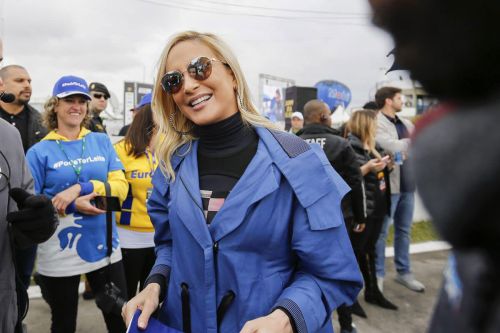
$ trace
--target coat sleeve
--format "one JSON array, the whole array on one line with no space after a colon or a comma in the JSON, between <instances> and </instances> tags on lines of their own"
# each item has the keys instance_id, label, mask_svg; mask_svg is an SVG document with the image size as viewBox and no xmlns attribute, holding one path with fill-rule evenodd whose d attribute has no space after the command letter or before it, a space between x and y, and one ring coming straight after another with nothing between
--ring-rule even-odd
<instances>
[{"instance_id":1,"label":"coat sleeve","mask_svg":"<svg viewBox=\"0 0 500 333\"><path fill-rule=\"evenodd\" d=\"M395 138L390 132L393 132L389 126L395 126L386 119L384 115L379 115L377 123L376 140L384 149L390 153L401 152L407 152L409 148L410 142L409 138L402 139L398 139L397 134ZM407 126L408 131L412 132L411 131L413 127L409 128L407 122L404 122L405 126Z\"/></svg>"},{"instance_id":2,"label":"coat sleeve","mask_svg":"<svg viewBox=\"0 0 500 333\"><path fill-rule=\"evenodd\" d=\"M145 284L152 282L162 281L166 284L159 284L162 290L161 294L164 295L169 280L170 270L172 259L172 238L169 221L168 202L168 194L169 186L165 177L162 173L159 166L154 174L152 181L153 187L152 193L147 203L148 212L155 230L155 246L156 260L148 277ZM161 280L157 280L158 276L160 276Z\"/></svg>"},{"instance_id":3,"label":"coat sleeve","mask_svg":"<svg viewBox=\"0 0 500 333\"><path fill-rule=\"evenodd\" d=\"M292 241L293 251L298 259L297 269L293 279L283 291L274 307L275 308L285 308L292 316L298 332L317 332L326 325L330 325L331 312L342 304L350 305L354 302L363 284L357 263L342 218L340 203L342 196L337 189L333 188L331 192L324 196L307 208L302 207L297 201L294 206L294 215Z\"/></svg>"},{"instance_id":4,"label":"coat sleeve","mask_svg":"<svg viewBox=\"0 0 500 333\"><path fill-rule=\"evenodd\" d=\"M23 163L22 182L22 188L28 192L34 194L34 179L33 179L29 168L27 162L23 156Z\"/></svg>"},{"instance_id":5,"label":"coat sleeve","mask_svg":"<svg viewBox=\"0 0 500 333\"><path fill-rule=\"evenodd\" d=\"M107 175L107 181L110 185L111 191L111 195L119 198L120 202L124 201L127 195L128 191L128 183L122 170L116 170L112 171L109 171ZM91 180L90 182L92 185L92 190L88 193L94 192L100 195L106 195L105 186L103 182L96 180ZM87 195L86 191L82 191L81 195Z\"/></svg>"},{"instance_id":6,"label":"coat sleeve","mask_svg":"<svg viewBox=\"0 0 500 333\"><path fill-rule=\"evenodd\" d=\"M34 194L43 194L45 175L45 164L42 160L38 153L37 148L37 144L28 150L26 157L27 162L29 169L30 178L33 177L34 183ZM32 192L28 188L31 186L26 184L27 188L23 187L25 189L30 192ZM26 174L26 171L23 173ZM23 175L23 179L25 178ZM33 184L30 185L33 186Z\"/></svg>"}]
</instances>

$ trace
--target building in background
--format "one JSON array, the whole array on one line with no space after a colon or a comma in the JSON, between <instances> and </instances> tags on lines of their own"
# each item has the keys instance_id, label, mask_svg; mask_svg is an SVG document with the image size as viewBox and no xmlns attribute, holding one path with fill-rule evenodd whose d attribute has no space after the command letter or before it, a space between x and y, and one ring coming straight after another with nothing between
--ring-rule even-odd
<instances>
[{"instance_id":1,"label":"building in background","mask_svg":"<svg viewBox=\"0 0 500 333\"><path fill-rule=\"evenodd\" d=\"M295 84L295 81L291 79L281 78L275 76L264 74L259 74L259 103L258 108L261 114L268 118L270 120L276 123L281 124L284 129L285 126L285 89ZM289 118L292 112L290 112Z\"/></svg>"},{"instance_id":2,"label":"building in background","mask_svg":"<svg viewBox=\"0 0 500 333\"><path fill-rule=\"evenodd\" d=\"M139 102L143 96L153 91L153 84L136 82L132 82L126 81L124 84L123 113L123 121L122 126L129 124L132 120L132 115L129 111L135 107Z\"/></svg>"}]
</instances>

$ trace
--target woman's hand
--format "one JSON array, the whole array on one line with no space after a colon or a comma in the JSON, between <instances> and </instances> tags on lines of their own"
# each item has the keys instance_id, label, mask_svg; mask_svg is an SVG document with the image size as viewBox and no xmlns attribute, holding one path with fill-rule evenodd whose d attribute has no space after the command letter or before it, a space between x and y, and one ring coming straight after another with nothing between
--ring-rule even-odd
<instances>
[{"instance_id":1,"label":"woman's hand","mask_svg":"<svg viewBox=\"0 0 500 333\"><path fill-rule=\"evenodd\" d=\"M386 162L380 159L373 159L369 161L369 163L372 162L371 164L371 168L372 172L378 172L383 170L386 166L387 165Z\"/></svg>"},{"instance_id":2,"label":"woman's hand","mask_svg":"<svg viewBox=\"0 0 500 333\"><path fill-rule=\"evenodd\" d=\"M75 200L75 206L77 211L83 214L88 215L97 215L105 213L107 211L96 208L91 202L97 195L97 193L92 193L87 195L79 197Z\"/></svg>"},{"instance_id":3,"label":"woman's hand","mask_svg":"<svg viewBox=\"0 0 500 333\"><path fill-rule=\"evenodd\" d=\"M146 329L148 322L150 317L158 307L159 303L160 289L160 285L157 283L150 283L138 294L130 300L123 306L122 311L122 316L124 320L127 327L128 327L137 309L141 309L142 312L138 319L138 327L143 330Z\"/></svg>"},{"instance_id":4,"label":"woman's hand","mask_svg":"<svg viewBox=\"0 0 500 333\"><path fill-rule=\"evenodd\" d=\"M246 322L242 329L239 333L291 333L293 332L291 323L289 318L285 312L279 309L277 309L267 316L262 317Z\"/></svg>"},{"instance_id":5,"label":"woman's hand","mask_svg":"<svg viewBox=\"0 0 500 333\"><path fill-rule=\"evenodd\" d=\"M81 187L79 184L76 184L59 193L52 198L52 203L59 214L60 215L64 215L66 210L67 206L77 199L80 195Z\"/></svg>"},{"instance_id":6,"label":"woman's hand","mask_svg":"<svg viewBox=\"0 0 500 333\"><path fill-rule=\"evenodd\" d=\"M395 164L394 159L389 155L385 155L388 156L389 156L389 158L387 162L387 167L390 171L391 170L393 169Z\"/></svg>"},{"instance_id":7,"label":"woman's hand","mask_svg":"<svg viewBox=\"0 0 500 333\"><path fill-rule=\"evenodd\" d=\"M363 165L361 167L361 171L363 176L364 176L370 172L378 172L384 169L386 165L386 163L380 159L375 158L370 160Z\"/></svg>"}]
</instances>

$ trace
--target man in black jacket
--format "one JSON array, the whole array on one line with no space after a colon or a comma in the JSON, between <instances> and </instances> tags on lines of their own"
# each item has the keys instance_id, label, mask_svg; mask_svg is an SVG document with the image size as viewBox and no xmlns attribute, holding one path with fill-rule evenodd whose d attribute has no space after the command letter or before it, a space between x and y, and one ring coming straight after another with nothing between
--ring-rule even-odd
<instances>
[{"instance_id":1,"label":"man in black jacket","mask_svg":"<svg viewBox=\"0 0 500 333\"><path fill-rule=\"evenodd\" d=\"M327 104L319 100L311 100L304 105L304 119L305 125L303 129L296 134L309 143L316 143L321 146L332 166L346 182L351 188L351 192L346 195L342 202L342 209L346 226L350 233L355 229L359 230L360 226L364 226L365 218L364 200L362 186L362 176L359 164L355 153L347 140L341 137L340 132L330 127L331 123L330 110ZM341 332L355 332L350 314L350 309L342 305L338 310L339 314L339 321L341 325ZM356 309L358 314L365 316L364 312L356 301Z\"/></svg>"}]
</instances>

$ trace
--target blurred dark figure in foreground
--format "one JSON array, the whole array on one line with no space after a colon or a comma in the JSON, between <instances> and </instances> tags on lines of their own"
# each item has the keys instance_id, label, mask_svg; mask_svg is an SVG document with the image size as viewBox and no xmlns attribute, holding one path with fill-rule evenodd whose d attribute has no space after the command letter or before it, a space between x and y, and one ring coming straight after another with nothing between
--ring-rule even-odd
<instances>
[{"instance_id":1,"label":"blurred dark figure in foreground","mask_svg":"<svg viewBox=\"0 0 500 333\"><path fill-rule=\"evenodd\" d=\"M20 273L15 263L16 251L32 247L49 239L57 228L59 222L52 203L46 196L32 195L34 184L25 159L21 137L18 130L0 117L0 305L0 332L12 332L19 333L26 332L26 327L22 322L27 313L29 305L27 289L20 277ZM5 96L5 86L1 75L0 78L0 96ZM3 44L0 38L0 64L3 59ZM15 102L15 95L10 101Z\"/></svg>"},{"instance_id":2,"label":"blurred dark figure in foreground","mask_svg":"<svg viewBox=\"0 0 500 333\"><path fill-rule=\"evenodd\" d=\"M413 78L421 82L429 93L441 99L442 105L426 116L419 124L414 145L414 154L418 188L425 205L429 211L441 236L453 245L454 249L446 272L443 288L429 331L434 332L500 332L500 222L498 204L500 197L500 129L500 44L498 40L500 29L496 19L500 16L500 0L480 0L473 2L449 0L370 0L374 13L374 22L393 35L395 43L395 57L400 67L411 71Z\"/></svg>"}]
</instances>

